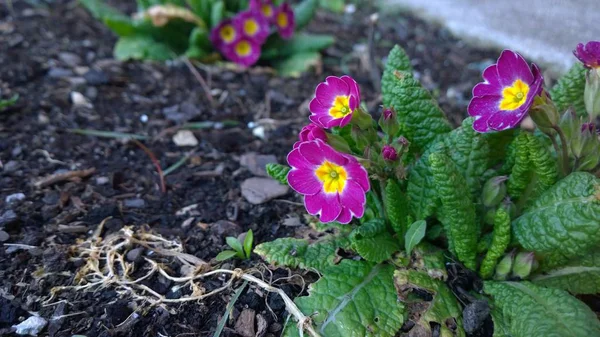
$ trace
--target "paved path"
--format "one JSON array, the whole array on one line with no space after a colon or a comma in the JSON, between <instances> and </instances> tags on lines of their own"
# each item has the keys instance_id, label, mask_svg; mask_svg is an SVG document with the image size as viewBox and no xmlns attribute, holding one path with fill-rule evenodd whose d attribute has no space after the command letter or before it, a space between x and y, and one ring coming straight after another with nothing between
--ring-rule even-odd
<instances>
[{"instance_id":1,"label":"paved path","mask_svg":"<svg viewBox=\"0 0 600 337\"><path fill-rule=\"evenodd\" d=\"M556 72L565 72L575 61L572 52L577 43L592 40L600 40L600 0L379 0L383 6L398 6L411 11L419 16L441 22L458 36L477 42L502 48L508 48L516 50L531 60L538 62Z\"/></svg>"}]
</instances>

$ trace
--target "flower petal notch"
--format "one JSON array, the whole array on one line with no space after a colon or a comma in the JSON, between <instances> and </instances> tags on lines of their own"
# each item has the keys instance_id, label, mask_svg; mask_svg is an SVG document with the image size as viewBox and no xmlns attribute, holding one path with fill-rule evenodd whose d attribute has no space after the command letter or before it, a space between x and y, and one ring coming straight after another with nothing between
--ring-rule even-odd
<instances>
[{"instance_id":1,"label":"flower petal notch","mask_svg":"<svg viewBox=\"0 0 600 337\"><path fill-rule=\"evenodd\" d=\"M293 10L291 6L287 3L283 3L277 10L275 15L274 22L281 37L285 39L289 39L293 36L295 29L295 18Z\"/></svg>"},{"instance_id":2,"label":"flower petal notch","mask_svg":"<svg viewBox=\"0 0 600 337\"><path fill-rule=\"evenodd\" d=\"M349 76L336 77L334 76L328 76L325 81L319 84L315 91L315 96L310 102L309 107L311 114L309 118L312 122L326 129L334 127L343 127L351 121L353 112L360 106L360 92L357 84L355 80Z\"/></svg>"},{"instance_id":3,"label":"flower petal notch","mask_svg":"<svg viewBox=\"0 0 600 337\"><path fill-rule=\"evenodd\" d=\"M249 67L256 63L260 56L261 52L261 48L259 44L250 39L246 37L243 37L235 43L224 48L224 54L226 58L240 65L245 67Z\"/></svg>"},{"instance_id":4,"label":"flower petal notch","mask_svg":"<svg viewBox=\"0 0 600 337\"><path fill-rule=\"evenodd\" d=\"M258 44L263 44L267 38L270 32L269 27L268 21L258 12L254 11L245 11L238 14L234 19L234 24L236 27L236 31L241 32L243 36L249 39Z\"/></svg>"},{"instance_id":5,"label":"flower petal notch","mask_svg":"<svg viewBox=\"0 0 600 337\"><path fill-rule=\"evenodd\" d=\"M338 152L321 140L318 139L301 143L288 154L287 161L292 168L287 177L290 187L304 196L304 204L309 214L319 216L321 222L331 222L335 221L345 224L349 223L353 217L360 218L364 215L366 200L366 194L369 190L370 186L367 172L354 157Z\"/></svg>"},{"instance_id":6,"label":"flower petal notch","mask_svg":"<svg viewBox=\"0 0 600 337\"><path fill-rule=\"evenodd\" d=\"M573 52L576 57L582 62L585 67L589 69L596 68L600 68L600 41L590 41L585 44L579 43L576 48Z\"/></svg>"},{"instance_id":7,"label":"flower petal notch","mask_svg":"<svg viewBox=\"0 0 600 337\"><path fill-rule=\"evenodd\" d=\"M483 75L484 82L477 84L473 89L473 97L468 107L469 115L476 117L472 128L481 133L506 130L518 126L527 113L534 102L534 98L542 92L543 77L538 66L532 63L531 68L525 59L519 54L510 50L504 50L498 59L497 63L490 66L484 70Z\"/></svg>"}]
</instances>

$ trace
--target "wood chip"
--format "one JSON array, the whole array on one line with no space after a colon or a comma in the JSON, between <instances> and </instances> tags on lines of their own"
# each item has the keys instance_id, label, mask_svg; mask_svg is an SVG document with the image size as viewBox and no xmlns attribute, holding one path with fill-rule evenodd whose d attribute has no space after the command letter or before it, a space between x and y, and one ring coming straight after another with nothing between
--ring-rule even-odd
<instances>
[{"instance_id":1,"label":"wood chip","mask_svg":"<svg viewBox=\"0 0 600 337\"><path fill-rule=\"evenodd\" d=\"M60 182L67 181L75 179L79 179L87 177L91 175L95 172L96 168L89 168L91 169L71 171L53 174L43 178L34 183L35 188L40 188L52 185Z\"/></svg>"}]
</instances>

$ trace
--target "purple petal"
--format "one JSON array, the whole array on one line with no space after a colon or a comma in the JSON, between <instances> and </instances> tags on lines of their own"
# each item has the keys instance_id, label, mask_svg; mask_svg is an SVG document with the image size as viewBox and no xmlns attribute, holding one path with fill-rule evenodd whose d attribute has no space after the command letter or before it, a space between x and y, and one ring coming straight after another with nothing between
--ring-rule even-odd
<instances>
[{"instance_id":1,"label":"purple petal","mask_svg":"<svg viewBox=\"0 0 600 337\"><path fill-rule=\"evenodd\" d=\"M473 97L468 107L468 112L470 116L489 116L493 114L498 111L501 98L500 96L485 96L481 97Z\"/></svg>"},{"instance_id":2,"label":"purple petal","mask_svg":"<svg viewBox=\"0 0 600 337\"><path fill-rule=\"evenodd\" d=\"M331 146L322 141L317 141L319 145L323 155L326 160L340 166L344 166L347 165L348 161L347 157L334 150Z\"/></svg>"},{"instance_id":3,"label":"purple petal","mask_svg":"<svg viewBox=\"0 0 600 337\"><path fill-rule=\"evenodd\" d=\"M366 200L365 192L361 186L354 181L350 180L347 182L343 192L340 196L340 201L342 205L346 208L348 208L355 217L359 218L364 215Z\"/></svg>"},{"instance_id":4,"label":"purple petal","mask_svg":"<svg viewBox=\"0 0 600 337\"><path fill-rule=\"evenodd\" d=\"M370 189L370 185L368 177L368 173L365 168L361 165L353 158L351 158L355 161L346 165L345 168L347 172L350 179L358 184L362 188L364 192L368 192Z\"/></svg>"},{"instance_id":5,"label":"purple petal","mask_svg":"<svg viewBox=\"0 0 600 337\"><path fill-rule=\"evenodd\" d=\"M300 155L306 159L310 163L314 165L321 165L325 158L318 141L308 141L310 142L305 142L301 144L298 148Z\"/></svg>"},{"instance_id":6,"label":"purple petal","mask_svg":"<svg viewBox=\"0 0 600 337\"><path fill-rule=\"evenodd\" d=\"M490 132L491 130L487 123L490 116L477 116L473 124L473 129L478 132L483 133Z\"/></svg>"},{"instance_id":7,"label":"purple petal","mask_svg":"<svg viewBox=\"0 0 600 337\"><path fill-rule=\"evenodd\" d=\"M355 80L351 77L347 75L345 75L341 77L342 80L347 83L350 89L350 90L349 94L355 97L358 103L359 101L360 103L360 89L358 85Z\"/></svg>"},{"instance_id":8,"label":"purple petal","mask_svg":"<svg viewBox=\"0 0 600 337\"><path fill-rule=\"evenodd\" d=\"M289 172L287 177L290 187L300 194L308 195L312 195L318 193L322 188L322 184L315 175L313 170L302 168L304 169L293 169Z\"/></svg>"},{"instance_id":9,"label":"purple petal","mask_svg":"<svg viewBox=\"0 0 600 337\"><path fill-rule=\"evenodd\" d=\"M315 96L321 105L329 107L332 106L336 96L344 95L348 95L350 90L348 86L344 81L337 77L333 76L328 76L325 82L319 84L316 89Z\"/></svg>"},{"instance_id":10,"label":"purple petal","mask_svg":"<svg viewBox=\"0 0 600 337\"><path fill-rule=\"evenodd\" d=\"M499 77L499 82L504 86L511 86L515 80L519 79L528 84L532 83L534 79L532 72L526 60L521 55L510 50L504 50L499 57L497 64L497 70Z\"/></svg>"},{"instance_id":11,"label":"purple petal","mask_svg":"<svg viewBox=\"0 0 600 337\"><path fill-rule=\"evenodd\" d=\"M316 97L311 100L311 101L309 105L309 110L314 114L329 114L329 111L330 107L323 106L317 98Z\"/></svg>"},{"instance_id":12,"label":"purple petal","mask_svg":"<svg viewBox=\"0 0 600 337\"><path fill-rule=\"evenodd\" d=\"M483 77L485 81L477 84L473 89L472 93L474 97L488 95L501 95L502 87L499 82L497 71L497 66L494 64L486 68L483 73Z\"/></svg>"},{"instance_id":13,"label":"purple petal","mask_svg":"<svg viewBox=\"0 0 600 337\"><path fill-rule=\"evenodd\" d=\"M348 224L352 219L352 213L348 208L344 207L343 207L341 212L337 219L334 221L336 221L342 224Z\"/></svg>"},{"instance_id":14,"label":"purple petal","mask_svg":"<svg viewBox=\"0 0 600 337\"><path fill-rule=\"evenodd\" d=\"M343 127L349 124L352 119L353 114L349 113L351 114L348 114L342 118L341 119L339 123L339 127Z\"/></svg>"},{"instance_id":15,"label":"purple petal","mask_svg":"<svg viewBox=\"0 0 600 337\"><path fill-rule=\"evenodd\" d=\"M510 111L499 111L490 117L487 122L490 128L496 131L502 131L508 129L513 128L519 125L519 124L526 114L526 110L517 109Z\"/></svg>"},{"instance_id":16,"label":"purple petal","mask_svg":"<svg viewBox=\"0 0 600 337\"><path fill-rule=\"evenodd\" d=\"M350 95L348 104L351 111L353 111L358 108L359 104L359 103L355 96L351 96Z\"/></svg>"},{"instance_id":17,"label":"purple petal","mask_svg":"<svg viewBox=\"0 0 600 337\"><path fill-rule=\"evenodd\" d=\"M313 169L315 165L312 164L305 159L300 153L299 149L297 147L293 147L295 148L288 154L287 159L288 164L293 168L304 169L312 170ZM298 142L298 146L302 144L302 142Z\"/></svg>"},{"instance_id":18,"label":"purple petal","mask_svg":"<svg viewBox=\"0 0 600 337\"><path fill-rule=\"evenodd\" d=\"M310 215L319 215L320 221L325 222L331 222L336 220L342 211L342 207L337 194L327 194L322 191L321 192L313 195L306 195L304 199L305 206Z\"/></svg>"}]
</instances>

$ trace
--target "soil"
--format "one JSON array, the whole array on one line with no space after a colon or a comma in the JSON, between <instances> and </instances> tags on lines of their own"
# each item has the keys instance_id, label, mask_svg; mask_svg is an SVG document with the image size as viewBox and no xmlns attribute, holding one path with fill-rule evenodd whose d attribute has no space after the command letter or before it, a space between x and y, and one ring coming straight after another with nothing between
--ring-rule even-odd
<instances>
[{"instance_id":1,"label":"soil","mask_svg":"<svg viewBox=\"0 0 600 337\"><path fill-rule=\"evenodd\" d=\"M338 41L324 52L323 66L296 79L278 78L266 67L256 67L247 71L203 66L198 71L207 82L216 105L212 106L199 82L184 62L121 62L111 59L116 36L72 0L39 1L13 1L13 7L0 6L0 99L21 95L16 105L0 112L0 240L4 245L0 251L0 335L11 335L11 326L36 313L50 321L40 336L212 336L233 292L224 292L208 299L177 305L170 315L162 306L142 311L109 287L94 292L64 291L48 302L52 287L72 285L82 264L73 247L90 237L104 219L103 238L128 226L134 231L146 230L182 243L184 252L208 262L226 247L225 236L237 236L252 228L256 244L281 237L306 235L306 221L299 197L291 193L258 205L249 203L241 194L241 183L258 173L240 164L240 157L253 152L275 156L281 164L307 119L307 105L316 85L327 75L351 74L360 84L363 98L372 113L379 114L381 99L375 80L390 48L397 43L406 48L421 82L432 91L455 125L464 118L472 86L480 80L480 72L498 55L498 51L474 48L450 35L448 31L405 14L381 17L375 30L373 52L376 68L368 67L367 36L370 26L368 17L375 9L360 7L355 14L319 13L309 30L334 34ZM266 336L278 336L287 316L279 296L268 296L255 287L247 287L236 302L222 336L239 336L235 327L245 309L251 309L266 321ZM75 134L69 129L88 129L131 133L148 137L141 141L165 169L187 156L186 162L166 176L164 193L153 161L137 142ZM187 147L177 146L171 138L183 123L233 121L226 125L191 130L199 144ZM90 169L82 176L39 185L40 180L56 174ZM224 267L245 269L261 262L255 255L250 261L229 260ZM170 284L155 276L147 284L168 296ZM296 283L278 283L293 298L304 289ZM216 278L204 285L207 291L222 286L225 280ZM134 11L134 2L112 1L128 13ZM273 270L273 279L288 276L288 270Z\"/></svg>"}]
</instances>

